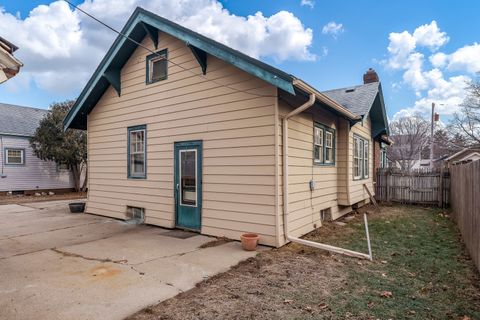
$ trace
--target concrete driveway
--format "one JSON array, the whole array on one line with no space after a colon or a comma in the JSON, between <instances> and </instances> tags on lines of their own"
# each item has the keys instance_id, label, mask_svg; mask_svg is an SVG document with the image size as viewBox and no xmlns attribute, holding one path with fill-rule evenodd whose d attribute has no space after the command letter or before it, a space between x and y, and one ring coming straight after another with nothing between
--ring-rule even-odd
<instances>
[{"instance_id":1,"label":"concrete driveway","mask_svg":"<svg viewBox=\"0 0 480 320\"><path fill-rule=\"evenodd\" d=\"M121 319L147 306L172 297L181 292L192 288L196 283L225 270L256 253L242 251L239 242L230 242L215 247L199 248L204 243L211 242L213 238L186 232L142 225L138 226L112 219L85 214L69 214L67 201L49 202L0 206L0 319Z\"/></svg>"}]
</instances>

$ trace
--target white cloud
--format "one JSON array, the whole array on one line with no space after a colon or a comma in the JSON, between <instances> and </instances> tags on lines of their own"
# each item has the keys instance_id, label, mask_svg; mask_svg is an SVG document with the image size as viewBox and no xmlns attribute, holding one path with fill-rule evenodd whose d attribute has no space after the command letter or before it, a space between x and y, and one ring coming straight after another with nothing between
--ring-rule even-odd
<instances>
[{"instance_id":1,"label":"white cloud","mask_svg":"<svg viewBox=\"0 0 480 320\"><path fill-rule=\"evenodd\" d=\"M416 40L417 45L422 46L428 47L432 50L436 50L448 42L449 38L445 32L440 31L437 25L436 21L432 21L430 24L426 24L419 27L414 30L413 36Z\"/></svg>"},{"instance_id":2,"label":"white cloud","mask_svg":"<svg viewBox=\"0 0 480 320\"><path fill-rule=\"evenodd\" d=\"M455 71L466 71L472 73L480 72L480 44L476 43L472 45L467 45L459 49L453 53L447 56L448 64L448 69Z\"/></svg>"},{"instance_id":3,"label":"white cloud","mask_svg":"<svg viewBox=\"0 0 480 320\"><path fill-rule=\"evenodd\" d=\"M301 6L307 6L311 8L312 9L314 8L315 2L316 1L310 0L301 0Z\"/></svg>"},{"instance_id":4,"label":"white cloud","mask_svg":"<svg viewBox=\"0 0 480 320\"><path fill-rule=\"evenodd\" d=\"M340 34L344 32L344 28L342 23L337 23L333 21L330 22L323 26L322 31L323 34L329 34L333 36L335 38Z\"/></svg>"},{"instance_id":5,"label":"white cloud","mask_svg":"<svg viewBox=\"0 0 480 320\"><path fill-rule=\"evenodd\" d=\"M429 59L431 63L434 67L442 68L446 65L448 61L448 57L445 53L441 52L439 52L430 56Z\"/></svg>"},{"instance_id":6,"label":"white cloud","mask_svg":"<svg viewBox=\"0 0 480 320\"><path fill-rule=\"evenodd\" d=\"M37 86L47 90L68 93L78 92L84 84L113 41L116 35L81 13L71 8L63 1L58 1L45 5L41 5L33 9L26 18L11 14L0 8L0 34L21 48L16 53L25 65L18 77L22 78L19 82L34 81ZM310 50L313 37L313 30L305 27L296 15L286 11L281 11L267 17L261 12L245 17L233 15L216 0L124 0L120 6L116 0L86 0L79 7L119 30L138 5L252 56L256 58L269 57L279 61L290 59L295 60L315 60L316 56Z\"/></svg>"},{"instance_id":7,"label":"white cloud","mask_svg":"<svg viewBox=\"0 0 480 320\"><path fill-rule=\"evenodd\" d=\"M436 102L436 111L443 115L449 116L458 111L459 107L466 95L465 89L467 82L472 79L466 74L456 75L445 75L454 70L460 71L473 72L480 70L480 45L476 44L461 48L449 55L443 52L429 53L438 50L449 41L448 35L440 30L436 22L432 21L431 23L420 26L411 33L407 31L390 33L388 50L389 56L383 63L388 69L401 71L403 82L415 91L417 99L412 106L407 106L396 113L394 119L403 116L410 116L418 113L429 116L432 102ZM431 66L426 63L425 54L429 55L428 60ZM396 87L402 85L397 83Z\"/></svg>"}]
</instances>

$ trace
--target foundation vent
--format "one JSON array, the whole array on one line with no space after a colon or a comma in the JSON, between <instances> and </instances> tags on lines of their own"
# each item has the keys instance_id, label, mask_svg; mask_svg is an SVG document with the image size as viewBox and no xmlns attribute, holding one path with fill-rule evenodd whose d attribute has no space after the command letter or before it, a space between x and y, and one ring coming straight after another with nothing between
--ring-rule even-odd
<instances>
[{"instance_id":1,"label":"foundation vent","mask_svg":"<svg viewBox=\"0 0 480 320\"><path fill-rule=\"evenodd\" d=\"M145 219L145 215L144 212L145 212L144 208L137 207L127 206L126 215L126 220L133 223L139 224L143 223Z\"/></svg>"}]
</instances>

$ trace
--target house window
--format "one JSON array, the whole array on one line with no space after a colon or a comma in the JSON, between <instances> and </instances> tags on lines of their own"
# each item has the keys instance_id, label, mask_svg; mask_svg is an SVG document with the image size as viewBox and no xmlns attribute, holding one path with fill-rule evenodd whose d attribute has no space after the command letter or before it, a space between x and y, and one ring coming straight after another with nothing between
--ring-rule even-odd
<instances>
[{"instance_id":1,"label":"house window","mask_svg":"<svg viewBox=\"0 0 480 320\"><path fill-rule=\"evenodd\" d=\"M146 82L148 84L167 79L168 63L168 55L167 48L163 50L148 56L147 55L146 64L147 77Z\"/></svg>"},{"instance_id":2,"label":"house window","mask_svg":"<svg viewBox=\"0 0 480 320\"><path fill-rule=\"evenodd\" d=\"M5 164L10 165L24 165L25 163L25 151L24 149L20 149L6 148L5 151Z\"/></svg>"},{"instance_id":3,"label":"house window","mask_svg":"<svg viewBox=\"0 0 480 320\"><path fill-rule=\"evenodd\" d=\"M333 165L335 161L335 131L332 129L327 127L320 124L315 124L314 129L314 163L320 165Z\"/></svg>"},{"instance_id":4,"label":"house window","mask_svg":"<svg viewBox=\"0 0 480 320\"><path fill-rule=\"evenodd\" d=\"M358 136L354 136L353 145L353 172L354 180L365 179L369 178L369 140L365 139Z\"/></svg>"},{"instance_id":5,"label":"house window","mask_svg":"<svg viewBox=\"0 0 480 320\"><path fill-rule=\"evenodd\" d=\"M387 155L386 151L385 149L381 149L380 154L380 167L383 168L387 168L388 164L386 155Z\"/></svg>"},{"instance_id":6,"label":"house window","mask_svg":"<svg viewBox=\"0 0 480 320\"><path fill-rule=\"evenodd\" d=\"M146 178L146 125L128 128L128 178Z\"/></svg>"}]
</instances>

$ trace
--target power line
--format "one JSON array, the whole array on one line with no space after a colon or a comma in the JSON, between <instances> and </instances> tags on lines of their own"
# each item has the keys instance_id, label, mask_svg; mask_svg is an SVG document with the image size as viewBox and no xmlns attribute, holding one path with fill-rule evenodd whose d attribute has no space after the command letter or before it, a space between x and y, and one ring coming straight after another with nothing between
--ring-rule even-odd
<instances>
[{"instance_id":1,"label":"power line","mask_svg":"<svg viewBox=\"0 0 480 320\"><path fill-rule=\"evenodd\" d=\"M218 85L235 91L244 93L260 97L278 97L275 95L264 95L248 92L248 91L235 88L229 86L218 82L213 79L209 79L203 75L186 68L177 63L173 62L173 61L143 45L142 44L110 26L94 16L67 0L62 0L67 3L71 6L105 27L121 36L146 50L160 58L160 59L165 60L182 69L202 78L204 80L210 81Z\"/></svg>"}]
</instances>

